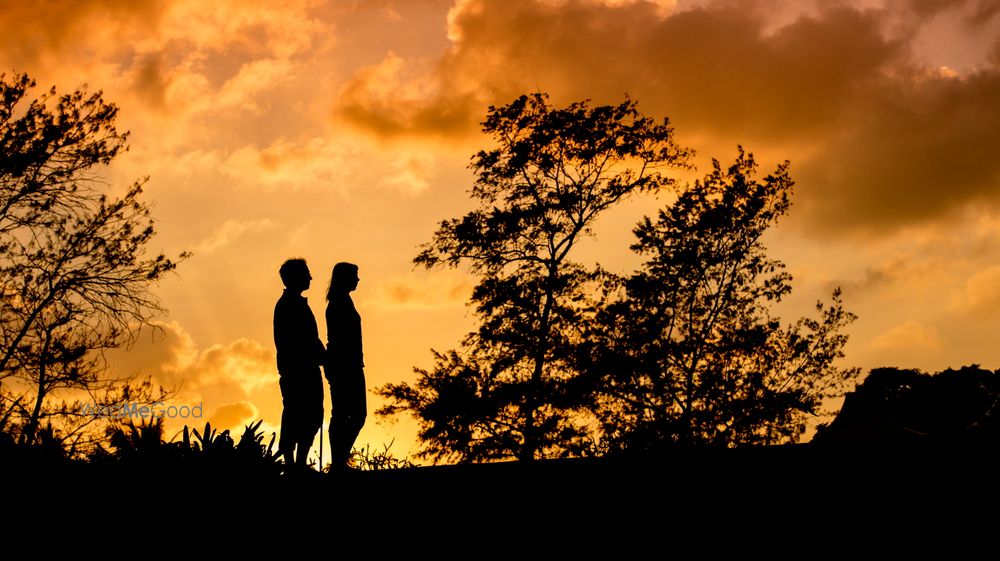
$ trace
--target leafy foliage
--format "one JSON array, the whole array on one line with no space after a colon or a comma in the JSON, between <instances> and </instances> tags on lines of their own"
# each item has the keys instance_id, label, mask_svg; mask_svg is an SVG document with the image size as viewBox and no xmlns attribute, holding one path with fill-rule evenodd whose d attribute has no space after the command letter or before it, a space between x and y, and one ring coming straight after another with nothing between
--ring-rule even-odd
<instances>
[{"instance_id":1,"label":"leafy foliage","mask_svg":"<svg viewBox=\"0 0 1000 561\"><path fill-rule=\"evenodd\" d=\"M234 441L229 430L219 431L207 423L201 432L185 425L180 441L166 441L163 430L163 418L142 421L138 425L131 421L109 431L111 452L100 449L92 458L101 465L111 462L139 465L148 469L179 470L189 474L206 473L217 473L236 478L275 477L280 473L283 467L274 449L276 436L273 432L268 444L264 446L264 435L260 430L262 420L246 426L238 441Z\"/></svg>"},{"instance_id":2,"label":"leafy foliage","mask_svg":"<svg viewBox=\"0 0 1000 561\"><path fill-rule=\"evenodd\" d=\"M817 318L804 318L784 327L770 308L791 292L790 277L779 260L768 259L762 237L789 209L792 184L787 162L761 181L754 179L756 165L752 156L740 150L735 163L725 170L714 160L711 174L678 192L678 200L652 220L647 218L636 227L634 250L647 258L641 269L629 277L606 276L606 304L595 309L593 329L580 353L581 369L591 372L599 394L595 407L603 425L604 446L610 450L642 451L675 444L691 446L731 446L795 441L804 430L807 418L818 413L825 398L840 394L859 372L855 369L838 370L834 365L848 339L841 330L855 318L843 308L838 288L830 305L817 304Z\"/></svg>"},{"instance_id":3,"label":"leafy foliage","mask_svg":"<svg viewBox=\"0 0 1000 561\"><path fill-rule=\"evenodd\" d=\"M128 344L139 327L162 310L149 288L177 265L163 254L146 257L146 247L155 234L148 206L140 200L144 179L126 188L120 196L112 196L99 180L98 170L126 150L127 133L116 130L117 106L104 101L100 92L88 95L83 89L57 97L54 88L36 99L27 99L34 82L25 75L0 76L0 311L0 380L7 380L2 397L14 413L8 427L19 427L21 442L33 443L42 420L66 421L70 416L65 403L54 405L51 398L62 392L114 393L122 380L110 380L100 351Z\"/></svg>"},{"instance_id":4,"label":"leafy foliage","mask_svg":"<svg viewBox=\"0 0 1000 561\"><path fill-rule=\"evenodd\" d=\"M353 448L351 458L351 465L356 469L363 471L380 471L411 468L416 466L413 462L406 458L400 458L395 456L390 450L395 440L383 445L382 450L372 449L370 444L366 444L364 448Z\"/></svg>"},{"instance_id":5,"label":"leafy foliage","mask_svg":"<svg viewBox=\"0 0 1000 561\"><path fill-rule=\"evenodd\" d=\"M379 392L390 401L379 414L413 413L421 423L422 456L436 460L479 461L514 457L522 459L573 454L587 433L574 414L584 402L571 361L572 349L581 337L580 321L594 273L572 260L572 251L600 214L634 193L654 191L672 183L660 171L685 164L688 153L675 143L669 122L658 123L641 115L630 98L617 105L591 107L584 101L561 108L551 107L545 94L532 94L501 107L490 107L482 129L495 140L497 147L477 153L470 164L476 178L471 194L479 206L461 218L442 221L432 240L414 260L424 267L467 265L480 279L471 299L481 327L465 339L461 352L435 353L435 367L417 371L417 382L385 385Z\"/></svg>"},{"instance_id":6,"label":"leafy foliage","mask_svg":"<svg viewBox=\"0 0 1000 561\"><path fill-rule=\"evenodd\" d=\"M819 428L813 442L820 444L933 444L996 443L1000 433L1000 371L993 372L973 365L931 374L918 370L887 367L872 369L862 384L847 396L841 410L831 424Z\"/></svg>"}]
</instances>

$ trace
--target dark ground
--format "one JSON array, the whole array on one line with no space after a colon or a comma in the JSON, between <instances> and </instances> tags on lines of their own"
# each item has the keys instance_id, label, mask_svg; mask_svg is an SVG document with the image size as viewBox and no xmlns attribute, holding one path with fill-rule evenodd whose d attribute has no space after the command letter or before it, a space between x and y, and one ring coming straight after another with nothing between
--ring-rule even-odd
<instances>
[{"instance_id":1,"label":"dark ground","mask_svg":"<svg viewBox=\"0 0 1000 561\"><path fill-rule=\"evenodd\" d=\"M269 535L275 528L326 527L331 533L374 532L386 536L433 536L448 543L485 535L481 552L504 547L505 540L574 543L575 547L610 543L659 548L673 540L698 540L700 548L730 547L750 540L759 548L771 541L807 537L820 548L863 536L880 541L941 537L944 527L961 527L967 535L955 545L999 535L1000 463L991 448L970 447L830 449L801 445L771 448L680 451L654 458L622 460L555 460L524 463L423 467L381 472L355 472L336 476L313 474L303 478L250 478L238 473L162 471L114 466L70 465L53 471L25 465L6 465L4 498L24 514L47 515L54 511L89 512L95 517L154 517L162 527L182 518L236 524ZM41 502L21 499L38 489L44 490Z\"/></svg>"}]
</instances>

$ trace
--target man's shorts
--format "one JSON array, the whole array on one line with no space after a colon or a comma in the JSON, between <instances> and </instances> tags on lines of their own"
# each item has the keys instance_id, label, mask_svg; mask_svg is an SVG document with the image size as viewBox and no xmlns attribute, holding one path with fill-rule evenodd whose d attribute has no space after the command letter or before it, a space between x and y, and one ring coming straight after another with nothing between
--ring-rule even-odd
<instances>
[{"instance_id":1,"label":"man's shorts","mask_svg":"<svg viewBox=\"0 0 1000 561\"><path fill-rule=\"evenodd\" d=\"M321 372L318 368L282 374L279 379L283 408L281 420L281 438L279 444L279 449L287 449L283 444L292 444L313 437L321 426L323 417L323 395L324 391Z\"/></svg>"}]
</instances>

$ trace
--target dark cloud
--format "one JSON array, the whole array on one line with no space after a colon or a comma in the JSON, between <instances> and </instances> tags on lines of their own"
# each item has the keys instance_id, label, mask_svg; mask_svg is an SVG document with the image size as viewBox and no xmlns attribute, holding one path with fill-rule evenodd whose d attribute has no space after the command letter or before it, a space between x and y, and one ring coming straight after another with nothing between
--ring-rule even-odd
<instances>
[{"instance_id":1,"label":"dark cloud","mask_svg":"<svg viewBox=\"0 0 1000 561\"><path fill-rule=\"evenodd\" d=\"M803 163L800 181L806 187L810 209L823 225L834 227L841 225L863 227L870 230L886 230L908 223L927 221L972 203L996 204L1000 190L1000 124L1000 72L990 70L960 78L930 76L891 80L859 100L848 126L832 132L825 141L825 153Z\"/></svg>"},{"instance_id":2,"label":"dark cloud","mask_svg":"<svg viewBox=\"0 0 1000 561\"><path fill-rule=\"evenodd\" d=\"M978 27L987 23L1000 12L1000 0L889 0L888 5L896 14L918 20L925 20L948 13L961 13L963 22L967 25L974 27Z\"/></svg>"},{"instance_id":3,"label":"dark cloud","mask_svg":"<svg viewBox=\"0 0 1000 561\"><path fill-rule=\"evenodd\" d=\"M382 136L474 134L488 104L504 103L524 92L547 90L557 103L584 98L609 103L630 92L647 115L671 117L682 140L694 139L695 149L728 150L738 141L751 149L771 147L791 158L799 185L797 216L816 233L852 231L877 232L932 219L971 202L997 201L1000 187L1000 135L1000 72L995 49L991 65L961 77L947 69L928 68L913 58L912 31L922 22L956 5L952 2L905 2L891 4L892 9L859 9L843 3L827 4L776 29L768 29L769 16L760 3L720 3L663 16L658 6L644 2L610 5L594 2L505 2L501 0L471 0L452 10L450 34L455 42L427 72L395 56L356 74L341 93L334 112L343 120ZM992 2L973 2L962 9L990 15ZM911 22L899 33L899 20Z\"/></svg>"},{"instance_id":4,"label":"dark cloud","mask_svg":"<svg viewBox=\"0 0 1000 561\"><path fill-rule=\"evenodd\" d=\"M460 121L473 128L484 112L486 103L501 103L528 91L543 89L558 99L618 100L627 91L637 97L647 111L666 113L691 128L713 132L751 132L771 136L806 133L837 119L859 80L877 75L887 63L901 56L901 44L882 38L876 15L844 8L828 11L822 19L801 19L771 35L764 35L766 20L763 13L735 6L688 10L663 19L659 6L648 2L611 6L595 3L554 4L538 2L507 3L494 0L469 1L451 20L457 44L439 60L429 85L407 81L402 61L390 57L381 66L360 71L345 89L337 105L338 111L384 135L432 131L443 122L449 131ZM434 96L407 99L400 93L427 90ZM427 118L448 113L449 119Z\"/></svg>"},{"instance_id":5,"label":"dark cloud","mask_svg":"<svg viewBox=\"0 0 1000 561\"><path fill-rule=\"evenodd\" d=\"M153 54L145 57L137 63L132 78L132 91L151 108L163 111L166 107L166 90L169 85L168 73L164 66L162 54Z\"/></svg>"},{"instance_id":6,"label":"dark cloud","mask_svg":"<svg viewBox=\"0 0 1000 561\"><path fill-rule=\"evenodd\" d=\"M941 12L955 8L958 3L953 0L899 0L895 3L898 8L908 9L920 17L927 17L936 15Z\"/></svg>"},{"instance_id":7,"label":"dark cloud","mask_svg":"<svg viewBox=\"0 0 1000 561\"><path fill-rule=\"evenodd\" d=\"M984 25L1000 15L1000 0L982 0L975 3L974 9L967 19L968 24L977 26Z\"/></svg>"},{"instance_id":8,"label":"dark cloud","mask_svg":"<svg viewBox=\"0 0 1000 561\"><path fill-rule=\"evenodd\" d=\"M473 117L481 104L476 92L464 91L436 82L424 81L408 72L403 59L391 53L381 64L361 70L342 90L335 111L336 118L380 136L389 137L412 134L460 135L470 130L475 124ZM426 88L434 88L434 92L428 92Z\"/></svg>"},{"instance_id":9,"label":"dark cloud","mask_svg":"<svg viewBox=\"0 0 1000 561\"><path fill-rule=\"evenodd\" d=\"M26 2L18 0L0 0L0 52L5 60L23 65L33 64L43 55L77 51L90 47L108 47L102 41L114 41L120 31L139 32L153 32L168 3L160 0L96 0L83 2L70 0L39 2Z\"/></svg>"}]
</instances>

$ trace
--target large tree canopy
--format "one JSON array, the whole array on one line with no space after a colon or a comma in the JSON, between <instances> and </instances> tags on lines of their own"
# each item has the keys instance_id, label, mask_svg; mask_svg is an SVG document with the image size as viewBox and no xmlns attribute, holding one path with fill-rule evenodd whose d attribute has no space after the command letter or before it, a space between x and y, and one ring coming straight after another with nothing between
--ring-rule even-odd
<instances>
[{"instance_id":1,"label":"large tree canopy","mask_svg":"<svg viewBox=\"0 0 1000 561\"><path fill-rule=\"evenodd\" d=\"M702 180L679 190L677 201L659 213L655 220L647 218L636 227L634 250L647 258L641 269L629 277L609 277L606 302L600 306L581 354L582 368L595 375L599 398L596 406L606 446L612 450L645 450L669 445L718 446L777 443L797 440L826 398L841 394L859 371L838 369L835 365L848 338L841 331L855 317L842 307L839 289L834 292L831 305L816 304L818 316L783 325L770 308L791 292L791 278L780 261L768 258L762 237L789 209L792 184L787 161L762 180L755 179L756 165L752 156L741 149L734 164L724 169L714 160L712 171Z\"/></svg>"},{"instance_id":2,"label":"large tree canopy","mask_svg":"<svg viewBox=\"0 0 1000 561\"><path fill-rule=\"evenodd\" d=\"M477 178L470 194L479 206L461 218L442 221L433 239L414 260L425 267L467 265L480 279L471 298L481 327L466 338L462 350L435 354L436 364L432 370L418 370L417 382L386 385L379 392L390 400L382 415L408 411L420 420L425 457L471 461L512 457L524 459L571 453L587 432L576 422L574 413L586 401L569 358L581 335L581 315L593 273L572 259L575 246L603 212L632 194L660 189L672 183L661 171L686 164L688 152L676 144L668 121L657 122L640 114L634 101L628 99L617 105L591 107L584 101L561 108L552 107L544 94L532 94L501 107L490 107L483 129L497 145L474 155L471 166Z\"/></svg>"},{"instance_id":3,"label":"large tree canopy","mask_svg":"<svg viewBox=\"0 0 1000 561\"><path fill-rule=\"evenodd\" d=\"M53 89L33 100L27 97L35 83L25 75L0 77L0 295L0 381L4 382L3 405L8 420L21 427L21 441L31 443L42 420L63 420L62 439L79 443L83 430L93 419L81 418L72 407L52 403L60 389L88 391L90 399L121 399L122 391L109 379L98 351L128 343L138 325L145 324L162 309L149 289L165 274L175 268L176 263L164 255L147 256L146 247L155 234L148 206L140 199L143 181L134 183L117 196L100 181L100 169L126 149L127 134L116 129L117 106L104 101L100 92L88 95L84 89L58 97Z\"/></svg>"}]
</instances>

